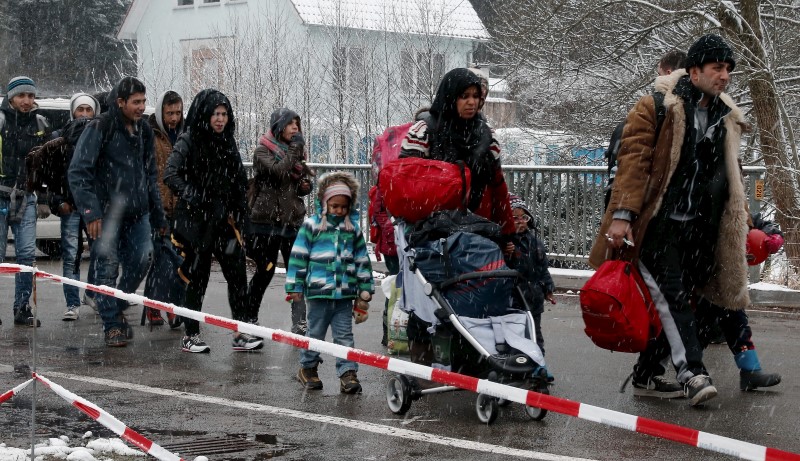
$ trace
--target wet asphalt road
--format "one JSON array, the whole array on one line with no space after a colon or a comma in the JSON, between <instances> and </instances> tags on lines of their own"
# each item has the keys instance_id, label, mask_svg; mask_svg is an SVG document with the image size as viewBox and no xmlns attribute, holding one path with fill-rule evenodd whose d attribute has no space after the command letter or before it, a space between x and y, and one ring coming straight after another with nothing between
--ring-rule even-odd
<instances>
[{"instance_id":1,"label":"wet asphalt road","mask_svg":"<svg viewBox=\"0 0 800 461\"><path fill-rule=\"evenodd\" d=\"M203 336L212 348L211 354L187 354L179 351L180 331L138 326L141 306L133 306L127 313L137 335L127 348L108 349L103 345L100 319L85 305L78 322L61 322L64 301L61 286L42 280L36 292L42 326L37 333L37 368L42 374L101 407L144 435L192 460L200 446L209 445L209 459L366 460L414 460L558 459L553 455L606 460L686 459L699 460L724 460L732 457L553 413L540 422L529 421L519 404L503 408L497 421L489 427L478 422L474 411L475 395L463 392L440 395L416 401L404 417L393 415L386 405L385 387L391 373L361 365L359 375L365 390L360 396L340 395L331 357L319 369L325 388L320 392L305 392L295 378L298 351L290 346L268 342L260 353L235 353L230 348L232 333L210 326L201 327ZM647 417L800 454L800 313L751 312L751 322L763 366L783 373L783 383L767 392L741 392L738 388L738 373L727 347L711 346L705 357L720 395L703 408L691 409L686 402L634 398L629 387L625 394L617 392L634 359L634 355L602 351L585 337L576 296L560 295L556 306L548 306L543 318L548 364L555 377L554 395L626 413ZM2 276L0 284L0 394L28 378L13 372L15 364L32 365L32 329L12 326L13 278ZM37 437L65 436L78 437L88 430L105 437L112 434L39 385L37 392ZM11 402L0 406L0 442L21 448L29 443L32 395L30 386ZM276 275L261 307L260 324L282 329L290 327L289 310L282 291L283 276ZM377 294L367 323L354 326L357 348L382 353L380 314L384 298ZM229 317L224 279L215 266L205 304L207 312ZM60 261L38 261L39 269L60 274Z\"/></svg>"}]
</instances>

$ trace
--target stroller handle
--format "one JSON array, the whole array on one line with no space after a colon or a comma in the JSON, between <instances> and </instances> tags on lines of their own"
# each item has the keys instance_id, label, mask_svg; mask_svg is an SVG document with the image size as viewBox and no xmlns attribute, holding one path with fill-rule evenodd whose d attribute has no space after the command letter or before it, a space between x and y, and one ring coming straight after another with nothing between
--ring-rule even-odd
<instances>
[{"instance_id":1,"label":"stroller handle","mask_svg":"<svg viewBox=\"0 0 800 461\"><path fill-rule=\"evenodd\" d=\"M439 290L444 290L451 286L464 281L471 280L477 280L489 278L519 278L522 276L518 271L509 269L502 269L504 270L483 271L471 272L459 275L450 279L446 280L439 285Z\"/></svg>"}]
</instances>

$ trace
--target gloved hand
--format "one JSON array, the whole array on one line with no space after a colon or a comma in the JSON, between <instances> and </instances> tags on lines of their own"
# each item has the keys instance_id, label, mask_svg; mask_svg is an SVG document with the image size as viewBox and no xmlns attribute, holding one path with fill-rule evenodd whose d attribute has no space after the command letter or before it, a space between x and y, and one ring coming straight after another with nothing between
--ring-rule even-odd
<instances>
[{"instance_id":1,"label":"gloved hand","mask_svg":"<svg viewBox=\"0 0 800 461\"><path fill-rule=\"evenodd\" d=\"M50 207L46 204L42 203L38 203L40 204L37 204L37 218L40 219L44 219L48 218L51 214L51 212Z\"/></svg>"},{"instance_id":2,"label":"gloved hand","mask_svg":"<svg viewBox=\"0 0 800 461\"><path fill-rule=\"evenodd\" d=\"M310 194L312 189L312 183L309 179L303 178L298 182L297 189L297 195L301 197Z\"/></svg>"},{"instance_id":3,"label":"gloved hand","mask_svg":"<svg viewBox=\"0 0 800 461\"><path fill-rule=\"evenodd\" d=\"M777 253L784 243L784 239L781 234L774 234L770 235L768 232L764 231L768 235L764 242L764 245L767 250L769 254L773 254Z\"/></svg>"},{"instance_id":4,"label":"gloved hand","mask_svg":"<svg viewBox=\"0 0 800 461\"><path fill-rule=\"evenodd\" d=\"M306 143L305 142L304 138L301 132L297 132L297 133L293 135L290 141L290 146L293 145L304 147Z\"/></svg>"},{"instance_id":5,"label":"gloved hand","mask_svg":"<svg viewBox=\"0 0 800 461\"><path fill-rule=\"evenodd\" d=\"M353 315L356 324L360 324L367 320L369 315L367 311L369 307L369 303L361 299L357 299L354 303L353 310Z\"/></svg>"}]
</instances>

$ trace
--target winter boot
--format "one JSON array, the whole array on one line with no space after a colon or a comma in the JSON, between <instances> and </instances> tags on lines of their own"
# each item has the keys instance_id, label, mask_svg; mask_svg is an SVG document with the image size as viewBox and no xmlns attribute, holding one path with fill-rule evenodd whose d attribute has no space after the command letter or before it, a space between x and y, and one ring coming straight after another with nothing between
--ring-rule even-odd
<instances>
[{"instance_id":1,"label":"winter boot","mask_svg":"<svg viewBox=\"0 0 800 461\"><path fill-rule=\"evenodd\" d=\"M764 373L761 368L757 353L755 349L749 349L736 354L734 358L738 368L740 368L740 389L744 391L754 390L760 387L770 387L781 383L781 375L774 373Z\"/></svg>"}]
</instances>

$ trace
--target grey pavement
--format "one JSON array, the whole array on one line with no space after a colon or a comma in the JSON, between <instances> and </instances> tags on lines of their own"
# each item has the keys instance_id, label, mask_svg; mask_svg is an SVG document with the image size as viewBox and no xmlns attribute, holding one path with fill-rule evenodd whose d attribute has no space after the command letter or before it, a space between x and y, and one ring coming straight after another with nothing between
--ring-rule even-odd
<instances>
[{"instance_id":1,"label":"grey pavement","mask_svg":"<svg viewBox=\"0 0 800 461\"><path fill-rule=\"evenodd\" d=\"M209 447L208 459L369 460L410 460L565 459L557 456L610 460L678 459L723 460L735 458L551 412L542 422L529 422L520 405L505 406L493 426L482 425L475 416L475 394L461 392L428 397L415 402L406 416L395 416L386 406L385 387L392 373L361 365L359 373L365 392L356 396L340 395L332 357L326 358L319 371L326 388L320 392L305 392L295 380L298 351L290 346L268 342L260 353L237 353L230 350L231 332L210 326L201 326L202 334L212 348L210 355L179 352L180 331L137 326L142 307L134 305L127 315L137 334L127 348L109 349L103 345L100 319L85 305L77 322L61 322L64 301L60 286L45 280L37 284L38 315L44 324L36 333L36 367L42 374L101 407L147 437L192 459L204 445ZM548 365L556 378L551 394L629 414L637 415L800 454L800 368L796 357L800 356L800 313L753 310L750 314L755 339L764 369L783 373L783 383L766 391L744 393L738 389L738 373L729 350L722 345L708 348L705 360L720 394L703 408L691 409L686 401L633 398L630 387L622 394L618 387L630 371L635 355L600 350L585 335L576 296L561 294L556 306L547 306L543 319ZM0 394L28 378L13 371L15 365L33 365L33 329L12 326L13 277L0 276ZM102 437L112 434L39 385L36 400L37 437L80 437L87 429ZM29 441L33 389L28 388L10 402L0 405L0 443L23 448ZM289 306L284 300L282 276L277 275L261 306L260 323L272 328L289 329ZM383 297L377 294L368 321L354 327L357 348L383 354L380 343ZM204 310L229 317L224 280L215 266ZM60 261L39 260L39 269L60 274Z\"/></svg>"}]
</instances>

